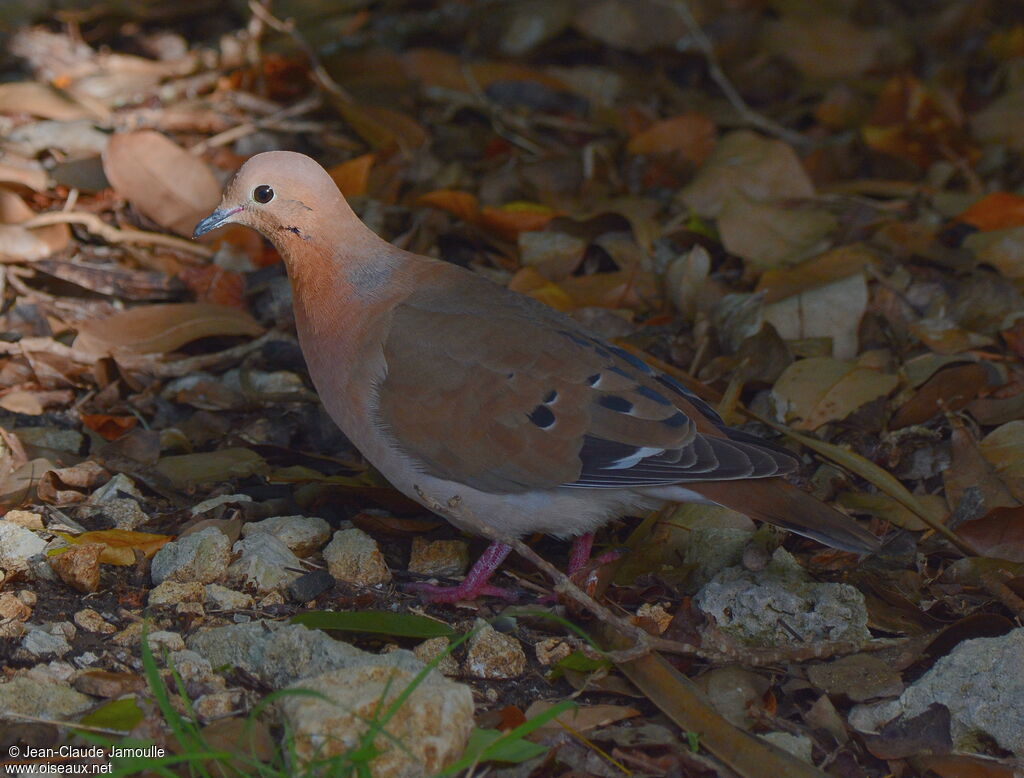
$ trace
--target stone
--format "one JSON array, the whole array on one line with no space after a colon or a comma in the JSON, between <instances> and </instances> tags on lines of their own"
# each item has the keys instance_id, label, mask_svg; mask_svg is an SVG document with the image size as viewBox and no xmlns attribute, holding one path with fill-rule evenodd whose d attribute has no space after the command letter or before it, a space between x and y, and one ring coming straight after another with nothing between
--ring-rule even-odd
<instances>
[{"instance_id":1,"label":"stone","mask_svg":"<svg viewBox=\"0 0 1024 778\"><path fill-rule=\"evenodd\" d=\"M721 630L745 644L757 646L801 645L827 641L864 641L870 637L867 627L867 611L863 596L855 587L845 584L812 582L788 552L779 547L774 553L771 562L764 571L754 572L741 567L730 567L718 573L695 596L694 603L705 613L713 617Z\"/></svg>"},{"instance_id":2,"label":"stone","mask_svg":"<svg viewBox=\"0 0 1024 778\"><path fill-rule=\"evenodd\" d=\"M170 652L177 652L185 649L185 643L180 634L170 631L155 631L147 634L147 641L150 648L154 655L160 656L165 648Z\"/></svg>"},{"instance_id":3,"label":"stone","mask_svg":"<svg viewBox=\"0 0 1024 778\"><path fill-rule=\"evenodd\" d=\"M671 624L672 616L663 605L659 604L643 603L637 611L635 620L637 624L652 634L659 635L663 634Z\"/></svg>"},{"instance_id":4,"label":"stone","mask_svg":"<svg viewBox=\"0 0 1024 778\"><path fill-rule=\"evenodd\" d=\"M227 569L227 579L229 583L259 593L265 593L285 588L301 574L302 569L301 562L281 540L273 534L265 532L253 534L235 543L233 551L240 556Z\"/></svg>"},{"instance_id":5,"label":"stone","mask_svg":"<svg viewBox=\"0 0 1024 778\"><path fill-rule=\"evenodd\" d=\"M216 610L223 610L228 611L250 609L253 605L253 597L249 594L231 589L218 584L206 584L204 594L204 600L207 605Z\"/></svg>"},{"instance_id":6,"label":"stone","mask_svg":"<svg viewBox=\"0 0 1024 778\"><path fill-rule=\"evenodd\" d=\"M30 568L29 560L38 554L42 554L47 544L32 531L16 524L0 520L0 567L8 571L28 572Z\"/></svg>"},{"instance_id":7,"label":"stone","mask_svg":"<svg viewBox=\"0 0 1024 778\"><path fill-rule=\"evenodd\" d=\"M188 649L171 652L168 659L168 666L174 668L184 681L188 682L205 681L213 675L212 665L208 660L196 652Z\"/></svg>"},{"instance_id":8,"label":"stone","mask_svg":"<svg viewBox=\"0 0 1024 778\"><path fill-rule=\"evenodd\" d=\"M949 709L951 734L956 751L984 752L979 734L987 735L1001 747L1024 758L1024 664L1024 628L1017 628L1003 636L965 640L936 662L930 670L907 688L897 700L854 706L848 722L861 732L876 732L895 719L911 719L924 713L935 702Z\"/></svg>"},{"instance_id":9,"label":"stone","mask_svg":"<svg viewBox=\"0 0 1024 778\"><path fill-rule=\"evenodd\" d=\"M265 532L274 535L280 540L298 557L305 558L320 550L330 539L330 525L322 518L298 516L278 516L244 524L241 531L243 537Z\"/></svg>"},{"instance_id":10,"label":"stone","mask_svg":"<svg viewBox=\"0 0 1024 778\"><path fill-rule=\"evenodd\" d=\"M240 668L254 675L273 689L280 689L304 677L342 668L368 664L380 664L397 667L416 673L424 666L410 651L398 650L383 656L365 652L346 643L332 639L323 632L299 625L260 621L204 629L193 634L187 641L188 648L203 656L215 667L228 666Z\"/></svg>"},{"instance_id":11,"label":"stone","mask_svg":"<svg viewBox=\"0 0 1024 778\"><path fill-rule=\"evenodd\" d=\"M42 515L35 512L15 509L7 512L0 521L9 522L29 530L41 530L45 529Z\"/></svg>"},{"instance_id":12,"label":"stone","mask_svg":"<svg viewBox=\"0 0 1024 778\"><path fill-rule=\"evenodd\" d=\"M205 593L203 584L196 581L183 582L171 580L167 580L150 590L147 601L150 606L163 605L174 605L184 602L203 602Z\"/></svg>"},{"instance_id":13,"label":"stone","mask_svg":"<svg viewBox=\"0 0 1024 778\"><path fill-rule=\"evenodd\" d=\"M148 521L149 517L142 509L136 500L129 498L110 498L98 506L87 506L90 516L101 515L112 521L116 529L127 530L134 530Z\"/></svg>"},{"instance_id":14,"label":"stone","mask_svg":"<svg viewBox=\"0 0 1024 778\"><path fill-rule=\"evenodd\" d=\"M299 680L289 688L314 690L328 699L286 694L277 704L285 724L294 738L295 755L301 763L327 758L354 750L370 724L415 678L415 671L379 665L365 665L335 670ZM432 672L422 680L388 720L373 745L381 752L369 764L369 771L376 778L418 778L435 774L460 756L474 727L472 693L468 686L451 681Z\"/></svg>"},{"instance_id":15,"label":"stone","mask_svg":"<svg viewBox=\"0 0 1024 778\"><path fill-rule=\"evenodd\" d=\"M0 683L0 720L4 720L4 714L20 714L49 719L67 720L96 704L93 699L41 673L29 671L23 674L16 675L5 683Z\"/></svg>"},{"instance_id":16,"label":"stone","mask_svg":"<svg viewBox=\"0 0 1024 778\"><path fill-rule=\"evenodd\" d=\"M66 637L62 633L54 634L41 627L32 626L24 637L21 644L22 649L32 655L38 657L52 655L62 657L71 651L71 647Z\"/></svg>"},{"instance_id":17,"label":"stone","mask_svg":"<svg viewBox=\"0 0 1024 778\"><path fill-rule=\"evenodd\" d=\"M195 581L203 584L218 581L224 576L230 559L230 542L227 536L214 527L209 527L166 544L154 555L151 566L152 579L156 585L168 580L183 582Z\"/></svg>"},{"instance_id":18,"label":"stone","mask_svg":"<svg viewBox=\"0 0 1024 778\"><path fill-rule=\"evenodd\" d=\"M375 541L363 531L355 528L336 531L333 538L322 553L331 575L336 579L355 586L372 586L390 581L391 573Z\"/></svg>"},{"instance_id":19,"label":"stone","mask_svg":"<svg viewBox=\"0 0 1024 778\"><path fill-rule=\"evenodd\" d=\"M572 647L562 638L552 637L540 640L535 646L535 654L538 661L541 665L548 666L556 664L571 655L573 651Z\"/></svg>"},{"instance_id":20,"label":"stone","mask_svg":"<svg viewBox=\"0 0 1024 778\"><path fill-rule=\"evenodd\" d=\"M518 678L523 672L526 665L526 656L519 642L515 637L497 632L492 626L479 617L474 625L475 634L469 639L468 649L464 663L464 669L467 675L481 679L504 680Z\"/></svg>"},{"instance_id":21,"label":"stone","mask_svg":"<svg viewBox=\"0 0 1024 778\"><path fill-rule=\"evenodd\" d=\"M142 622L134 622L119 632L113 635L110 640L115 645L125 648L130 648L140 644L143 627Z\"/></svg>"},{"instance_id":22,"label":"stone","mask_svg":"<svg viewBox=\"0 0 1024 778\"><path fill-rule=\"evenodd\" d=\"M79 627L88 632L98 634L111 634L117 631L116 627L108 622L96 611L87 607L75 613L73 619L75 624Z\"/></svg>"},{"instance_id":23,"label":"stone","mask_svg":"<svg viewBox=\"0 0 1024 778\"><path fill-rule=\"evenodd\" d=\"M309 602L334 586L335 580L328 570L318 569L301 575L289 584L288 593L292 600L301 603Z\"/></svg>"},{"instance_id":24,"label":"stone","mask_svg":"<svg viewBox=\"0 0 1024 778\"><path fill-rule=\"evenodd\" d=\"M238 713L242 706L242 690L235 689L215 692L203 695L193 701L192 706L202 722L207 723L211 721L228 717Z\"/></svg>"},{"instance_id":25,"label":"stone","mask_svg":"<svg viewBox=\"0 0 1024 778\"><path fill-rule=\"evenodd\" d=\"M408 571L413 573L451 578L463 576L469 561L468 545L460 540L444 540L428 541L418 536L413 539Z\"/></svg>"},{"instance_id":26,"label":"stone","mask_svg":"<svg viewBox=\"0 0 1024 778\"><path fill-rule=\"evenodd\" d=\"M96 592L99 588L100 578L100 557L106 548L103 544L91 543L84 543L71 546L64 552L48 558L50 566L57 575L65 584L82 593Z\"/></svg>"},{"instance_id":27,"label":"stone","mask_svg":"<svg viewBox=\"0 0 1024 778\"><path fill-rule=\"evenodd\" d=\"M436 669L446 676L457 676L459 672L459 665L451 653L444 654L450 645L449 639L444 637L437 637L426 640L415 647L413 651L416 657L426 664L431 662L440 655L445 654L437 664Z\"/></svg>"},{"instance_id":28,"label":"stone","mask_svg":"<svg viewBox=\"0 0 1024 778\"><path fill-rule=\"evenodd\" d=\"M132 479L122 473L117 473L106 483L89 496L88 505L100 505L113 500L131 498L138 500L145 499Z\"/></svg>"},{"instance_id":29,"label":"stone","mask_svg":"<svg viewBox=\"0 0 1024 778\"><path fill-rule=\"evenodd\" d=\"M13 620L23 622L28 620L32 614L32 608L24 602L14 592L0 592L0 620Z\"/></svg>"}]
</instances>

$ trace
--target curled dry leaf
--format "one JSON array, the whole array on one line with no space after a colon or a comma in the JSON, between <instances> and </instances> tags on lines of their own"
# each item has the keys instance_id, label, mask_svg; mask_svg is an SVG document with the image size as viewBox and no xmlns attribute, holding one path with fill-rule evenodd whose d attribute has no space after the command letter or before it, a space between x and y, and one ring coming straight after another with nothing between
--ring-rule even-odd
<instances>
[{"instance_id":1,"label":"curled dry leaf","mask_svg":"<svg viewBox=\"0 0 1024 778\"><path fill-rule=\"evenodd\" d=\"M793 426L798 429L813 430L830 421L841 420L866 403L889 394L899 383L897 376L883 372L887 359L885 354L880 352L865 352L857 361L845 361L823 357L818 357L801 360L787 368L772 390L780 412L786 420L794 420Z\"/></svg>"},{"instance_id":2,"label":"curled dry leaf","mask_svg":"<svg viewBox=\"0 0 1024 778\"><path fill-rule=\"evenodd\" d=\"M890 424L890 428L895 429L915 424L921 424L944 410L953 411L962 409L990 385L989 369L982 362L944 368L934 375L921 387L914 396L899 408Z\"/></svg>"},{"instance_id":3,"label":"curled dry leaf","mask_svg":"<svg viewBox=\"0 0 1024 778\"><path fill-rule=\"evenodd\" d=\"M104 171L114 189L143 214L161 226L184 236L190 236L197 222L209 214L220 202L221 186L205 163L160 133L151 129L114 135L102 155Z\"/></svg>"},{"instance_id":4,"label":"curled dry leaf","mask_svg":"<svg viewBox=\"0 0 1024 778\"><path fill-rule=\"evenodd\" d=\"M256 336L262 333L262 328L249 314L239 309L210 303L178 303L140 307L119 313L105 319L80 322L74 348L99 356L121 353L138 354L151 354L171 352L192 341L209 336Z\"/></svg>"},{"instance_id":5,"label":"curled dry leaf","mask_svg":"<svg viewBox=\"0 0 1024 778\"><path fill-rule=\"evenodd\" d=\"M72 546L87 544L99 544L105 547L99 558L100 563L122 566L129 566L135 563L135 550L142 552L147 558L151 557L174 536L115 529L91 531L74 536L63 533L56 533ZM55 553L61 553L60 549Z\"/></svg>"},{"instance_id":6,"label":"curled dry leaf","mask_svg":"<svg viewBox=\"0 0 1024 778\"><path fill-rule=\"evenodd\" d=\"M367 153L348 160L329 169L329 174L342 193L347 198L361 196L366 194L369 182L370 173L376 159L376 153Z\"/></svg>"},{"instance_id":7,"label":"curled dry leaf","mask_svg":"<svg viewBox=\"0 0 1024 778\"><path fill-rule=\"evenodd\" d=\"M21 222L27 221L35 215L31 208L15 193L8 189L0 188L0 261L19 261L43 259L64 248L69 244L71 237L70 228L65 224L53 225L31 229L20 226Z\"/></svg>"}]
</instances>

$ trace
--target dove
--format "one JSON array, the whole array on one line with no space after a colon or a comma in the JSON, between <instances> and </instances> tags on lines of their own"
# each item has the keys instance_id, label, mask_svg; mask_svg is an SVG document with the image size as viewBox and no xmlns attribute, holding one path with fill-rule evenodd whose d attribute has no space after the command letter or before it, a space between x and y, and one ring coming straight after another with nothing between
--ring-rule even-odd
<instances>
[{"instance_id":1,"label":"dove","mask_svg":"<svg viewBox=\"0 0 1024 778\"><path fill-rule=\"evenodd\" d=\"M250 157L227 186L220 206L196 225L194 238L233 222L259 231L281 254L292 286L297 334L314 385L327 412L355 447L396 489L427 507L456 497L464 510L505 538L540 533L575 539L570 554L570 573L587 563L595 530L619 516L634 515L677 502L715 503L840 549L869 554L880 546L877 538L854 521L783 479L798 469L799 457L785 448L726 425L713 408L668 375L587 330L580 323L534 299L509 290L469 270L394 247L361 222L326 171L312 157L275 150ZM497 540L487 548L458 586L420 585L425 598L439 603L510 594L489 581L511 549ZM452 513L448 519L470 533L473 526Z\"/></svg>"}]
</instances>

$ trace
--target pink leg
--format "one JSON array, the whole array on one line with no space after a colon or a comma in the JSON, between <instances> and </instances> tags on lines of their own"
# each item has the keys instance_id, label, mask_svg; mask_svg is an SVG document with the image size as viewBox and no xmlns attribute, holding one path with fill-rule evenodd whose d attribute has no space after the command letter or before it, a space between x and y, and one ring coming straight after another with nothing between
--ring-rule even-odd
<instances>
[{"instance_id":1,"label":"pink leg","mask_svg":"<svg viewBox=\"0 0 1024 778\"><path fill-rule=\"evenodd\" d=\"M493 574L511 551L510 547L500 542L493 542L476 561L465 578L458 586L444 587L426 583L415 583L407 585L408 590L419 592L425 601L440 603L451 603L473 599L482 594L512 600L516 597L514 593L488 583Z\"/></svg>"},{"instance_id":2,"label":"pink leg","mask_svg":"<svg viewBox=\"0 0 1024 778\"><path fill-rule=\"evenodd\" d=\"M567 569L567 575L571 576L587 565L590 559L594 538L593 533L585 533L574 538L572 542Z\"/></svg>"}]
</instances>

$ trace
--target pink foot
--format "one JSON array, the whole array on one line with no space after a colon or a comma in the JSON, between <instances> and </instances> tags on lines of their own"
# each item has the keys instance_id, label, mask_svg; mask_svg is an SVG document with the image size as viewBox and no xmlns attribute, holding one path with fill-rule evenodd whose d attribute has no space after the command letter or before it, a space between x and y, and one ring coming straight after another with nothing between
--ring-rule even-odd
<instances>
[{"instance_id":1,"label":"pink foot","mask_svg":"<svg viewBox=\"0 0 1024 778\"><path fill-rule=\"evenodd\" d=\"M462 582L456 586L444 587L426 583L416 583L405 586L407 590L418 592L425 601L439 603L451 603L474 599L479 596L491 596L509 600L518 599L514 592L489 584L490 578L511 551L510 547L500 542L494 542L483 552Z\"/></svg>"},{"instance_id":2,"label":"pink foot","mask_svg":"<svg viewBox=\"0 0 1024 778\"><path fill-rule=\"evenodd\" d=\"M575 537L572 542L567 569L567 575L570 577L587 565L590 560L594 538L593 532Z\"/></svg>"}]
</instances>

